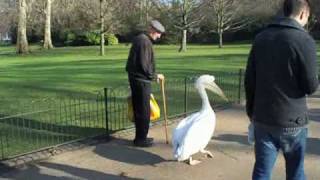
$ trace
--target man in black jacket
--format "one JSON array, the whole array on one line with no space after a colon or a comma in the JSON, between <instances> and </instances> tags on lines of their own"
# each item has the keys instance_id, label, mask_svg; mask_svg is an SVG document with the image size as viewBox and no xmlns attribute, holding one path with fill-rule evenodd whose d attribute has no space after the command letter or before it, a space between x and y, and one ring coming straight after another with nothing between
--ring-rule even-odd
<instances>
[{"instance_id":1,"label":"man in black jacket","mask_svg":"<svg viewBox=\"0 0 320 180\"><path fill-rule=\"evenodd\" d=\"M165 30L161 23L153 19L150 24L147 34L142 33L135 37L132 43L126 67L126 71L128 72L128 77L131 89L132 99L133 103L134 119L136 131L135 135L134 144L135 146L144 147L148 147L152 146L153 142L153 138L147 138L149 128L150 118L150 104L151 82L154 80L163 80L164 76L161 74L156 74L155 69L155 65L154 54L152 45L152 41L154 41L161 37Z\"/></svg>"},{"instance_id":2,"label":"man in black jacket","mask_svg":"<svg viewBox=\"0 0 320 180\"><path fill-rule=\"evenodd\" d=\"M252 177L254 180L269 179L279 150L282 149L286 163L286 171L287 179L295 179L300 180L305 179L304 168L304 155L306 146L308 117L307 116L306 96L315 92L318 86L316 55L316 44L312 37L304 30L303 26L307 23L310 11L310 5L308 0L285 0L283 6L284 17L278 19L272 23L255 38L248 60L245 78L246 102L247 113L255 128L255 156L256 160Z\"/></svg>"}]
</instances>

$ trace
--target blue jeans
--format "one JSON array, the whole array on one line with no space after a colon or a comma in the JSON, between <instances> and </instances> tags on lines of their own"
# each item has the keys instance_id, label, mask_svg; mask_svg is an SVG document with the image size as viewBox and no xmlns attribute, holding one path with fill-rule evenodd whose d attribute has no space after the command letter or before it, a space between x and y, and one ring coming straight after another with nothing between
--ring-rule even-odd
<instances>
[{"instance_id":1,"label":"blue jeans","mask_svg":"<svg viewBox=\"0 0 320 180\"><path fill-rule=\"evenodd\" d=\"M272 131L255 125L255 157L256 161L254 167L252 178L254 180L270 180L272 172L279 150L282 150L285 159L286 169L286 180L304 180L306 179L304 171L304 156L306 148L306 141L307 137L308 129L304 127L302 128L297 128L284 131L285 130Z\"/></svg>"}]
</instances>

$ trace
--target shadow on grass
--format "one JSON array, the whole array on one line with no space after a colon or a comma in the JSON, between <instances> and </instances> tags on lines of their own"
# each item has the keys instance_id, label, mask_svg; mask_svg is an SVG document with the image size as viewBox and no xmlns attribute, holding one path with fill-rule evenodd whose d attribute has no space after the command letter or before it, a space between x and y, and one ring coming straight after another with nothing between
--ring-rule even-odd
<instances>
[{"instance_id":1,"label":"shadow on grass","mask_svg":"<svg viewBox=\"0 0 320 180\"><path fill-rule=\"evenodd\" d=\"M72 166L63 164L52 163L46 162L42 162L37 165L28 165L26 168L12 171L0 177L6 178L21 179L45 180L61 180L84 179L95 179L118 180L140 180L137 178L132 178L121 174L119 175L114 175L101 172L89 169L86 169Z\"/></svg>"},{"instance_id":2,"label":"shadow on grass","mask_svg":"<svg viewBox=\"0 0 320 180\"><path fill-rule=\"evenodd\" d=\"M55 122L47 123L49 122L42 122L38 120L30 119L22 117L13 117L11 118L6 115L0 114L1 122L0 122L2 129L2 130L6 130L8 127L8 130L12 131L16 130L21 132L22 130L29 131L38 131L36 132L42 131L42 133L50 133L67 134L73 136L79 136L83 135L92 134L92 132L102 132L106 130L104 128L92 127L83 127L74 125L70 125L70 123L73 123L73 119L69 121L64 121L64 125L55 124ZM86 123L88 122L84 122L82 123ZM8 126L3 126L6 125Z\"/></svg>"},{"instance_id":3,"label":"shadow on grass","mask_svg":"<svg viewBox=\"0 0 320 180\"><path fill-rule=\"evenodd\" d=\"M5 117L1 118L0 129L0 153L2 153L2 158L6 158L25 153L39 149L74 140L101 134L105 133L105 129L101 123L100 125L101 128L97 127L88 127L72 125L73 121L64 122L64 124L53 124L56 122L42 122L39 120L29 119L22 117Z\"/></svg>"},{"instance_id":4,"label":"shadow on grass","mask_svg":"<svg viewBox=\"0 0 320 180\"><path fill-rule=\"evenodd\" d=\"M231 54L213 55L186 55L170 57L159 57L158 60L162 64L170 64L177 65L176 63L181 61L189 63L193 62L194 63L208 63L208 61L214 61L218 62L221 61L228 62L228 64L232 62L235 63L237 63L242 62L241 64L243 64L242 60L243 61L246 61L248 57L248 54L242 54L244 53L238 54L233 53L235 54Z\"/></svg>"},{"instance_id":5,"label":"shadow on grass","mask_svg":"<svg viewBox=\"0 0 320 180\"><path fill-rule=\"evenodd\" d=\"M132 141L121 139L115 139L111 142L113 143L98 145L94 151L97 154L107 159L108 159L120 162L137 165L150 165L154 166L159 163L167 161L158 155L152 153L140 148L135 147L132 145Z\"/></svg>"}]
</instances>

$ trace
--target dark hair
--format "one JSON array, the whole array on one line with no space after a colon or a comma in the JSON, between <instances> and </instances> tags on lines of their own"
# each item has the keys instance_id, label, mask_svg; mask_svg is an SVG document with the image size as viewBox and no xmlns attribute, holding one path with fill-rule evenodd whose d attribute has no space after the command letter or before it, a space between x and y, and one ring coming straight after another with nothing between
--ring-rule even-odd
<instances>
[{"instance_id":1,"label":"dark hair","mask_svg":"<svg viewBox=\"0 0 320 180\"><path fill-rule=\"evenodd\" d=\"M298 16L301 11L305 8L308 8L306 9L310 10L310 4L309 0L285 0L283 6L283 10L284 16L288 17L291 16Z\"/></svg>"}]
</instances>

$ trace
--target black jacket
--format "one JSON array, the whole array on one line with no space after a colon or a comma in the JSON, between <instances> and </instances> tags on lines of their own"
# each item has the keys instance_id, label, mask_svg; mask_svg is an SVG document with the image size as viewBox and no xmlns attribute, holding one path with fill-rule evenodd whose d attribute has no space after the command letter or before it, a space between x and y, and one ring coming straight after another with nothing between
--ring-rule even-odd
<instances>
[{"instance_id":1,"label":"black jacket","mask_svg":"<svg viewBox=\"0 0 320 180\"><path fill-rule=\"evenodd\" d=\"M128 73L129 77L137 80L148 81L155 79L155 65L153 49L152 44L153 46L151 39L145 34L139 34L139 35L135 37L132 43L132 44L126 66L126 70Z\"/></svg>"},{"instance_id":2,"label":"black jacket","mask_svg":"<svg viewBox=\"0 0 320 180\"><path fill-rule=\"evenodd\" d=\"M246 105L248 116L255 122L265 125L275 127L302 127L308 123L307 113L306 96L315 92L318 86L316 51L316 45L313 39L303 28L297 21L289 18L281 18L270 25L255 38L248 60L245 78L245 87L247 104Z\"/></svg>"}]
</instances>

